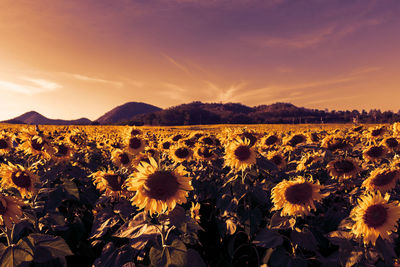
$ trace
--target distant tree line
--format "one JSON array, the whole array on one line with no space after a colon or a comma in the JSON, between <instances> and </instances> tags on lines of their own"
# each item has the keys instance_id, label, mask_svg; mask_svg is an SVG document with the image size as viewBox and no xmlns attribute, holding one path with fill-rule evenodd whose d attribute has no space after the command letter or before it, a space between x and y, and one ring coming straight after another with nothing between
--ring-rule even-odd
<instances>
[{"instance_id":1,"label":"distant tree line","mask_svg":"<svg viewBox=\"0 0 400 267\"><path fill-rule=\"evenodd\" d=\"M250 107L236 103L229 103L225 104L219 103L212 103L192 102L192 103L180 105L156 112L138 115L122 124L137 125L158 125L162 126L183 125L220 124L289 124L312 123L349 123L353 122L366 123L391 123L400 121L400 110L396 113L389 111L382 111L378 109L373 109L369 111L363 110L361 112L357 110L345 111L309 109L295 106L289 103L278 103L270 105L263 105L254 107Z\"/></svg>"}]
</instances>

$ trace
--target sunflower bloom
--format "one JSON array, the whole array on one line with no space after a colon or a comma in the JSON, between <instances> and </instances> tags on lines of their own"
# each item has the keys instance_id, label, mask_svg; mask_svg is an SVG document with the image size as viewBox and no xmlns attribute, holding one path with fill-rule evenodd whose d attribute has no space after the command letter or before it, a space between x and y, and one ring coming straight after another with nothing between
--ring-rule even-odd
<instances>
[{"instance_id":1,"label":"sunflower bloom","mask_svg":"<svg viewBox=\"0 0 400 267\"><path fill-rule=\"evenodd\" d=\"M363 186L369 190L374 191L379 191L383 193L387 192L393 189L396 185L396 184L400 177L400 170L396 169L392 168L394 169L377 169L372 172L371 171L370 177L363 182Z\"/></svg>"},{"instance_id":2,"label":"sunflower bloom","mask_svg":"<svg viewBox=\"0 0 400 267\"><path fill-rule=\"evenodd\" d=\"M9 162L8 164L2 164L0 168L0 175L2 178L1 182L1 186L5 188L10 188L12 187L17 189L20 193L23 198L25 197L30 198L37 192L35 186L39 181L39 177L35 175L28 169L26 169L20 165L15 165Z\"/></svg>"},{"instance_id":3,"label":"sunflower bloom","mask_svg":"<svg viewBox=\"0 0 400 267\"><path fill-rule=\"evenodd\" d=\"M363 154L363 158L367 160L367 161L374 162L378 161L384 157L386 156L387 150L384 146L379 145L377 146L373 145L366 148L362 153Z\"/></svg>"},{"instance_id":4,"label":"sunflower bloom","mask_svg":"<svg viewBox=\"0 0 400 267\"><path fill-rule=\"evenodd\" d=\"M355 159L349 158L340 158L330 162L327 164L327 168L331 176L340 180L345 179L350 179L356 177L357 175L361 170L358 163Z\"/></svg>"},{"instance_id":5,"label":"sunflower bloom","mask_svg":"<svg viewBox=\"0 0 400 267\"><path fill-rule=\"evenodd\" d=\"M226 147L226 153L224 158L225 160L225 165L230 167L236 171L243 171L252 166L256 163L256 153L254 152L254 148L250 146L250 140L248 139L243 140L239 138Z\"/></svg>"},{"instance_id":6,"label":"sunflower bloom","mask_svg":"<svg viewBox=\"0 0 400 267\"><path fill-rule=\"evenodd\" d=\"M110 170L106 172L102 171L100 171L96 172L90 175L94 180L93 182L98 190L101 192L104 192L105 195L111 197L118 198L121 196L126 196L128 192L123 188L125 180L122 176L118 174L113 171Z\"/></svg>"},{"instance_id":7,"label":"sunflower bloom","mask_svg":"<svg viewBox=\"0 0 400 267\"><path fill-rule=\"evenodd\" d=\"M19 222L20 222L22 215L21 206L25 204L24 203L23 201L15 197L11 196L7 196L3 194L0 193L0 225L5 225L8 229L12 229L13 225Z\"/></svg>"},{"instance_id":8,"label":"sunflower bloom","mask_svg":"<svg viewBox=\"0 0 400 267\"><path fill-rule=\"evenodd\" d=\"M140 209L143 209L151 214L156 213L161 214L173 210L177 204L187 203L188 191L193 190L191 183L191 177L186 177L183 168L179 167L173 170L162 167L160 167L154 159L150 158L150 163L143 162L137 166L137 172L129 176L127 180L127 190L131 191L135 191L135 196L131 199L132 203Z\"/></svg>"},{"instance_id":9,"label":"sunflower bloom","mask_svg":"<svg viewBox=\"0 0 400 267\"><path fill-rule=\"evenodd\" d=\"M321 194L320 190L324 188L321 184L320 186L318 179L315 183L312 179L307 180L304 178L299 176L294 180L288 181L284 180L275 186L272 190L271 198L274 205L273 210L281 210L281 216L300 216L309 215L312 210L316 210L315 203L320 201L329 194Z\"/></svg>"},{"instance_id":10,"label":"sunflower bloom","mask_svg":"<svg viewBox=\"0 0 400 267\"><path fill-rule=\"evenodd\" d=\"M9 136L2 134L4 135L0 135L0 155L2 155L9 152L12 148L12 146L13 148L11 138Z\"/></svg>"},{"instance_id":11,"label":"sunflower bloom","mask_svg":"<svg viewBox=\"0 0 400 267\"><path fill-rule=\"evenodd\" d=\"M188 161L192 158L193 152L189 147L182 145L176 145L178 146L173 146L170 150L170 154L169 152L170 157L173 161L177 163L181 162Z\"/></svg>"},{"instance_id":12,"label":"sunflower bloom","mask_svg":"<svg viewBox=\"0 0 400 267\"><path fill-rule=\"evenodd\" d=\"M132 157L131 154L120 149L115 149L111 154L111 159L114 165L118 167L125 167L129 168L131 164Z\"/></svg>"},{"instance_id":13,"label":"sunflower bloom","mask_svg":"<svg viewBox=\"0 0 400 267\"><path fill-rule=\"evenodd\" d=\"M351 211L350 216L354 222L352 229L353 234L358 238L362 237L365 244L371 243L374 245L379 236L383 239L390 239L391 232L397 232L397 222L400 217L400 206L398 202L399 201L389 202L389 196L387 193L384 198L379 192L376 194L372 193L368 195L361 196L356 207Z\"/></svg>"}]
</instances>

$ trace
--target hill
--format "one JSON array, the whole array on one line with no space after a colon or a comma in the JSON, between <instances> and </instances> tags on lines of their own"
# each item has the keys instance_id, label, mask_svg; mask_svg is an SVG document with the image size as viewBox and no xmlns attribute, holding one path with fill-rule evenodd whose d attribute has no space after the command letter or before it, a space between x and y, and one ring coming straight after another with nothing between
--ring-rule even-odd
<instances>
[{"instance_id":1,"label":"hill","mask_svg":"<svg viewBox=\"0 0 400 267\"><path fill-rule=\"evenodd\" d=\"M44 116L39 113L34 111L30 111L12 119L6 121L2 121L5 123L22 124L32 124L37 125L35 124L48 125L88 125L92 123L89 119L85 118L74 120L72 120L50 119Z\"/></svg>"},{"instance_id":2,"label":"hill","mask_svg":"<svg viewBox=\"0 0 400 267\"><path fill-rule=\"evenodd\" d=\"M106 113L95 121L100 124L114 124L123 122L131 120L135 116L140 114L144 114L154 112L161 110L161 109L155 106L140 102L128 102L113 109Z\"/></svg>"}]
</instances>

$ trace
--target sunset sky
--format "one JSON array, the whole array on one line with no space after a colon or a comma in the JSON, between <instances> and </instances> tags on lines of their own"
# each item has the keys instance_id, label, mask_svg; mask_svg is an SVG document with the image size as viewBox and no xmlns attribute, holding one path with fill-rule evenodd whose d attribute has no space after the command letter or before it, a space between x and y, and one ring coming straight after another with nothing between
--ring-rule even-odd
<instances>
[{"instance_id":1,"label":"sunset sky","mask_svg":"<svg viewBox=\"0 0 400 267\"><path fill-rule=\"evenodd\" d=\"M32 109L50 118L73 119L84 117L96 119L111 108L129 101L146 102L163 108L197 100L207 102L240 102L249 106L279 102L290 102L298 106L326 109L366 109L377 108L396 111L400 110L400 0L368 1L320 0L100 0L0 0L0 120L12 118Z\"/></svg>"}]
</instances>

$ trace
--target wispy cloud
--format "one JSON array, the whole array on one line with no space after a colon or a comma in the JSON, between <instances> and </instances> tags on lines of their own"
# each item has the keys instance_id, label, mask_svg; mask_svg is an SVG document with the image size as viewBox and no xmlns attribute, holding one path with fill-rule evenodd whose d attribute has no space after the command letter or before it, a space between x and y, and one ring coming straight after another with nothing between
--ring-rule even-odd
<instances>
[{"instance_id":1,"label":"wispy cloud","mask_svg":"<svg viewBox=\"0 0 400 267\"><path fill-rule=\"evenodd\" d=\"M340 39L350 34L351 34L364 27L372 26L380 24L385 21L384 19L378 18L372 18L345 24L337 23L332 23L313 30L300 35L293 35L286 37L265 36L264 34L259 34L256 36L245 37L244 40L258 46L265 47L283 47L297 49L301 49L310 47L314 47L324 42L331 40L335 40Z\"/></svg>"},{"instance_id":2,"label":"wispy cloud","mask_svg":"<svg viewBox=\"0 0 400 267\"><path fill-rule=\"evenodd\" d=\"M33 78L27 77L20 77L20 80L16 82L14 81L0 80L0 90L4 90L12 92L24 94L28 95L32 95L56 90L62 87L60 84L50 81L42 79Z\"/></svg>"},{"instance_id":3,"label":"wispy cloud","mask_svg":"<svg viewBox=\"0 0 400 267\"><path fill-rule=\"evenodd\" d=\"M191 73L188 68L184 66L185 65L179 63L175 60L169 56L164 54L162 55L171 63L179 69L189 75L191 75Z\"/></svg>"},{"instance_id":4,"label":"wispy cloud","mask_svg":"<svg viewBox=\"0 0 400 267\"><path fill-rule=\"evenodd\" d=\"M92 77L80 74L66 73L61 73L68 76L74 79L83 81L88 82L101 83L105 84L109 84L119 88L124 86L124 82L109 80L96 77Z\"/></svg>"}]
</instances>

